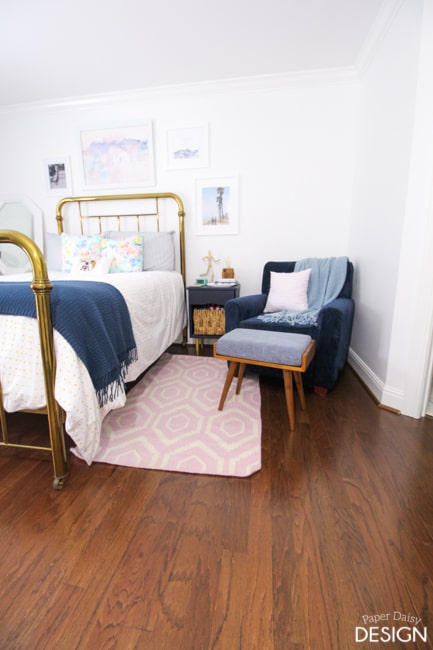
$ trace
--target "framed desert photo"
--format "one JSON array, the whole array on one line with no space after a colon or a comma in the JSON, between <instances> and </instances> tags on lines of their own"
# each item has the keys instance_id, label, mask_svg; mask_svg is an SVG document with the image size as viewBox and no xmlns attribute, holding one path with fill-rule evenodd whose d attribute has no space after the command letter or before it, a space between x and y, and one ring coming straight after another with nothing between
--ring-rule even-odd
<instances>
[{"instance_id":1,"label":"framed desert photo","mask_svg":"<svg viewBox=\"0 0 433 650\"><path fill-rule=\"evenodd\" d=\"M171 128L167 129L166 137L167 143L167 169L186 169L203 168L209 166L208 135L208 125L179 128Z\"/></svg>"},{"instance_id":2,"label":"framed desert photo","mask_svg":"<svg viewBox=\"0 0 433 650\"><path fill-rule=\"evenodd\" d=\"M44 160L44 165L43 169L47 194L51 195L66 196L72 193L71 173L70 170L69 158L64 156L54 156Z\"/></svg>"},{"instance_id":3,"label":"framed desert photo","mask_svg":"<svg viewBox=\"0 0 433 650\"><path fill-rule=\"evenodd\" d=\"M213 235L236 234L238 231L238 180L234 177L226 177L228 178L206 179L200 179L196 181L197 227L197 234L202 235Z\"/></svg>"},{"instance_id":4,"label":"framed desert photo","mask_svg":"<svg viewBox=\"0 0 433 650\"><path fill-rule=\"evenodd\" d=\"M139 125L97 129L81 131L80 139L84 179L84 185L89 188L110 188L151 186L155 184L153 147L152 124L150 119Z\"/></svg>"}]
</instances>

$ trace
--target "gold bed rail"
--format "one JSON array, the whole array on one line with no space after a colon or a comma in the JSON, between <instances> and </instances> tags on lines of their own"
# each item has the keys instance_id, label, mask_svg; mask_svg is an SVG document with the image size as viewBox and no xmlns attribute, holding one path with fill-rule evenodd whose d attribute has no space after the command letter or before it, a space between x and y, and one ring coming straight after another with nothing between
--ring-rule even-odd
<instances>
[{"instance_id":1,"label":"gold bed rail","mask_svg":"<svg viewBox=\"0 0 433 650\"><path fill-rule=\"evenodd\" d=\"M30 285L35 297L36 311L38 326L43 369L50 442L50 447L45 447L9 442L8 437L2 396L0 387L0 423L2 430L2 439L1 446L15 447L51 451L54 471L54 477L53 488L61 489L67 473L67 461L61 411L55 399L55 356L51 313L50 296L53 286L49 279L45 260L41 251L34 241L22 233L12 230L2 230L0 234L0 243L9 243L17 246L23 250L29 258L32 267L33 279Z\"/></svg>"},{"instance_id":2,"label":"gold bed rail","mask_svg":"<svg viewBox=\"0 0 433 650\"><path fill-rule=\"evenodd\" d=\"M160 222L159 203L159 199L171 199L175 201L177 205L177 211L179 222L180 271L185 285L186 287L185 241L184 221L185 215L184 206L182 200L177 194L169 192L159 192L157 193L145 193L123 194L92 196L77 196L63 198L58 203L56 209L56 216L58 233L63 233L63 208L69 204L76 204L79 210L80 226L81 231L83 234L83 222L87 219L97 219L99 224L99 229L101 232L101 220L115 217L120 225L120 218L136 217L137 221L137 230L140 230L139 221L139 217L155 217L158 231ZM131 201L131 200L155 202L155 209L149 212L145 211L138 211L130 213L120 213L96 215L84 215L82 211L82 204L88 204L98 202Z\"/></svg>"}]
</instances>

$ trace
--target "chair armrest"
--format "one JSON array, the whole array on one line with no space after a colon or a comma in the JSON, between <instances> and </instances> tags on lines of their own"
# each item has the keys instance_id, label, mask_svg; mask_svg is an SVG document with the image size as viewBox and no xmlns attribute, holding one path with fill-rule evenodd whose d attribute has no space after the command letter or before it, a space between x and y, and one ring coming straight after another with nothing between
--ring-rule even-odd
<instances>
[{"instance_id":1,"label":"chair armrest","mask_svg":"<svg viewBox=\"0 0 433 650\"><path fill-rule=\"evenodd\" d=\"M256 294L230 299L225 304L225 330L228 332L238 327L241 321L250 318L255 317L262 313L266 303L266 294Z\"/></svg>"},{"instance_id":2,"label":"chair armrest","mask_svg":"<svg viewBox=\"0 0 433 650\"><path fill-rule=\"evenodd\" d=\"M321 357L319 365L321 369L318 374L323 376L315 376L315 383L320 386L331 388L337 379L339 373L343 368L347 360L348 353L352 330L354 311L354 301L350 298L337 298L326 305L321 309L318 319L318 355Z\"/></svg>"},{"instance_id":3,"label":"chair armrest","mask_svg":"<svg viewBox=\"0 0 433 650\"><path fill-rule=\"evenodd\" d=\"M352 298L337 298L332 301L324 305L320 311L324 312L328 310L334 309L342 313L346 313L348 315L352 314L354 305L354 302Z\"/></svg>"}]
</instances>

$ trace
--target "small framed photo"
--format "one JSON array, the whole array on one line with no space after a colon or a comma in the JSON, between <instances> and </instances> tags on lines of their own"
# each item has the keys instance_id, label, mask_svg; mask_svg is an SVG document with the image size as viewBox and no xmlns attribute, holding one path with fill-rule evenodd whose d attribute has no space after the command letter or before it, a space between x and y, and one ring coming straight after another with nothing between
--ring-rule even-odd
<instances>
[{"instance_id":1,"label":"small framed photo","mask_svg":"<svg viewBox=\"0 0 433 650\"><path fill-rule=\"evenodd\" d=\"M110 188L151 186L155 184L152 120L146 120L142 124L108 128L101 128L81 131L80 138L83 167L84 182L85 188Z\"/></svg>"},{"instance_id":2,"label":"small framed photo","mask_svg":"<svg viewBox=\"0 0 433 650\"><path fill-rule=\"evenodd\" d=\"M208 126L203 124L202 126L178 128L169 128L166 133L167 153L167 168L175 170L178 169L187 169L204 168L209 166Z\"/></svg>"},{"instance_id":3,"label":"small framed photo","mask_svg":"<svg viewBox=\"0 0 433 650\"><path fill-rule=\"evenodd\" d=\"M67 196L72 193L71 171L70 168L69 158L64 156L54 156L44 160L44 173L46 189L49 195L63 196Z\"/></svg>"},{"instance_id":4,"label":"small framed photo","mask_svg":"<svg viewBox=\"0 0 433 650\"><path fill-rule=\"evenodd\" d=\"M197 209L197 234L202 235L214 235L237 234L238 230L238 180L235 176L226 178L208 179L200 179L196 181Z\"/></svg>"}]
</instances>

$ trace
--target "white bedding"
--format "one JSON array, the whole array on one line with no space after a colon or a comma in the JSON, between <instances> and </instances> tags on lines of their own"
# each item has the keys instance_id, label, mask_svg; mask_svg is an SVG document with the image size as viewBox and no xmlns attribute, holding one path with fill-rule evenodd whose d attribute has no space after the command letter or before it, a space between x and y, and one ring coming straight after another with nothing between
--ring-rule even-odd
<instances>
[{"instance_id":1,"label":"white bedding","mask_svg":"<svg viewBox=\"0 0 433 650\"><path fill-rule=\"evenodd\" d=\"M129 308L139 359L128 368L127 382L134 380L147 368L174 342L179 338L186 323L186 312L182 277L178 272L158 271L147 271L140 273L120 273L104 275L48 273L52 281L70 279L108 282L118 288L124 296ZM55 398L66 413L65 428L75 443L79 453L90 465L99 449L102 419L111 410L122 407L127 399L121 392L116 399L101 408L98 403L96 393L87 370L67 341L55 330L56 369ZM37 324L35 319L25 317L0 315L0 372L5 410L11 412L26 409L37 409L46 406ZM31 281L31 274L0 276L0 281Z\"/></svg>"}]
</instances>

